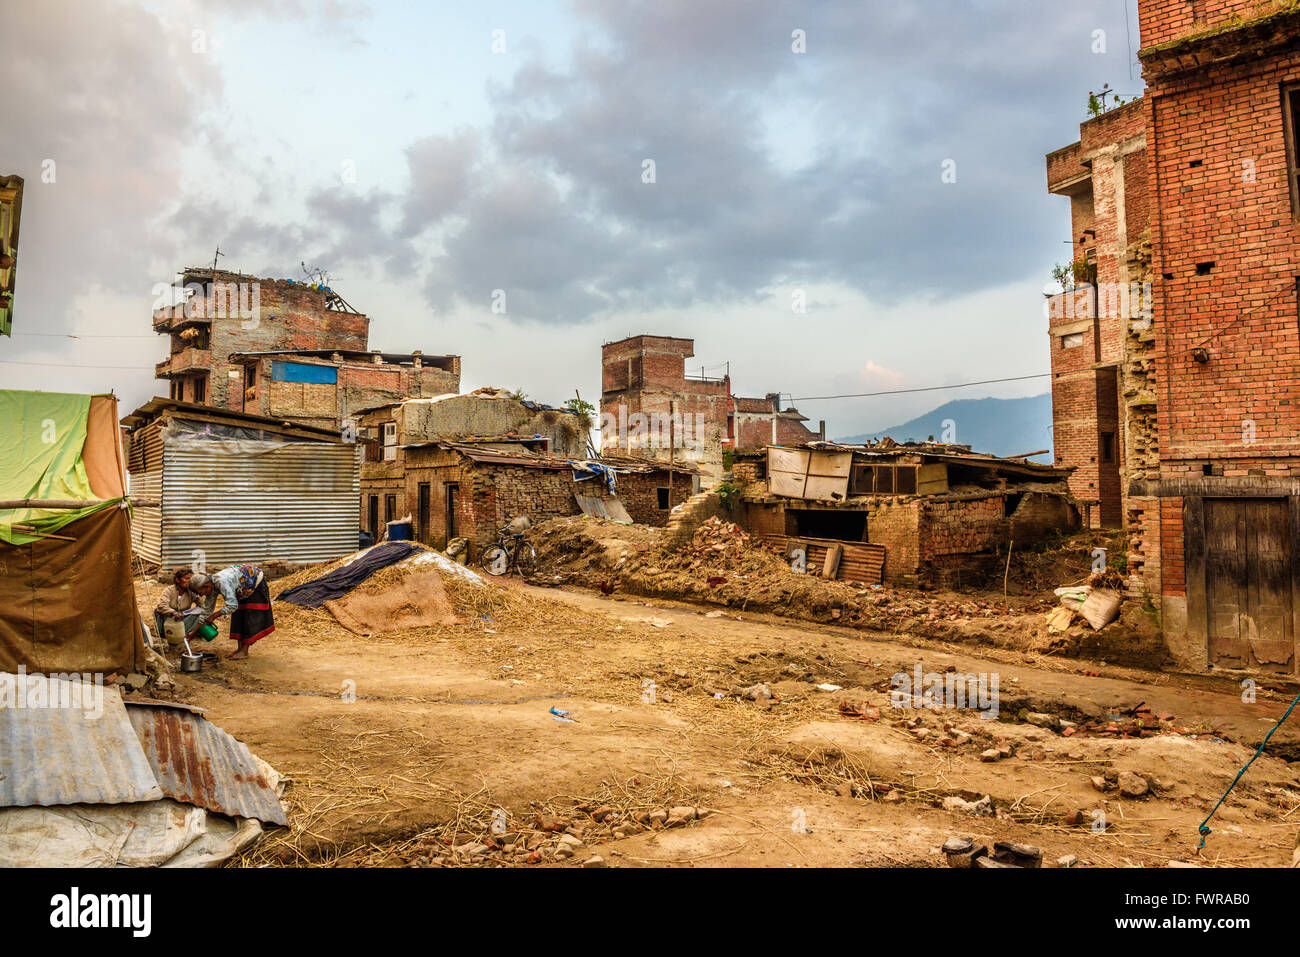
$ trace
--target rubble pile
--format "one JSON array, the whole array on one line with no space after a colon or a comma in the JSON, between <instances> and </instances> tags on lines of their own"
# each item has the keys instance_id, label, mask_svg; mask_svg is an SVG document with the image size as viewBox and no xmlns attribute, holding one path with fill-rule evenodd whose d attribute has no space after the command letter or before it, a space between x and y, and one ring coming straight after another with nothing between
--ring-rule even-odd
<instances>
[{"instance_id":1,"label":"rubble pile","mask_svg":"<svg viewBox=\"0 0 1300 957\"><path fill-rule=\"evenodd\" d=\"M1143 667L1158 667L1167 654L1157 628L1136 602L1124 603L1118 623L1097 633L1071 609L1059 628L1044 627L1044 613L1057 604L1052 596L977 597L881 585L866 587L793 570L775 546L720 518L710 517L679 550L665 553L660 542L660 530L580 517L555 519L538 526L532 538L539 552L538 584L570 584L610 594L624 594L708 603L742 611L761 612L888 633L905 633L944 641L973 642L1021 650L1090 657ZM1076 548L1067 554L1077 564Z\"/></svg>"},{"instance_id":2,"label":"rubble pile","mask_svg":"<svg viewBox=\"0 0 1300 957\"><path fill-rule=\"evenodd\" d=\"M715 572L730 572L754 574L777 574L792 573L779 550L746 532L733 523L712 516L701 524L688 544L671 555L661 563L666 567L694 570L705 569Z\"/></svg>"},{"instance_id":3,"label":"rubble pile","mask_svg":"<svg viewBox=\"0 0 1300 957\"><path fill-rule=\"evenodd\" d=\"M388 849L359 862L362 866L391 866L394 855L400 858L407 867L485 867L574 861L584 867L607 867L607 858L593 851L612 840L620 840L638 832L688 826L713 814L713 809L691 805L667 805L660 807L627 808L614 803L587 801L566 810L537 811L526 823L509 826L503 812L498 812L493 824L471 829L434 828L420 834L398 849ZM621 856L618 851L609 851L610 856Z\"/></svg>"}]
</instances>

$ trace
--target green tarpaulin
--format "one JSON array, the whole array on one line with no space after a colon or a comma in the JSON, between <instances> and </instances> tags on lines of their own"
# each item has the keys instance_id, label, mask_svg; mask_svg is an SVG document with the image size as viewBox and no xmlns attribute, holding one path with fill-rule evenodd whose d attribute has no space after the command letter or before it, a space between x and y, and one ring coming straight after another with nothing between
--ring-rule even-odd
<instances>
[{"instance_id":1,"label":"green tarpaulin","mask_svg":"<svg viewBox=\"0 0 1300 957\"><path fill-rule=\"evenodd\" d=\"M32 499L90 501L95 499L82 457L86 436L91 396L87 395L0 390L0 461L5 465L0 471L0 500L23 500ZM119 501L113 498L82 509L61 511L22 509L0 510L0 539L13 544L25 544L36 540L39 536L13 531L13 524L29 526L47 535L74 521Z\"/></svg>"}]
</instances>

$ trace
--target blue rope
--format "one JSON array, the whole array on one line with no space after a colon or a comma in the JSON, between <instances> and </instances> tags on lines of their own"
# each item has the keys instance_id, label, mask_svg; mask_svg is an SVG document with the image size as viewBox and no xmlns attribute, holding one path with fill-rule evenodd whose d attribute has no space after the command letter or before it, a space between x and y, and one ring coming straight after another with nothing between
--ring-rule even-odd
<instances>
[{"instance_id":1,"label":"blue rope","mask_svg":"<svg viewBox=\"0 0 1300 957\"><path fill-rule=\"evenodd\" d=\"M1205 846L1206 840L1212 830L1208 826L1209 821L1241 779L1254 761L1260 756L1271 737L1281 726L1300 702L1300 695L1297 695L1285 712L1265 736L1253 755L1239 771L1234 779L1204 821L1200 824L1198 831L1202 837L1197 849L1198 854Z\"/></svg>"}]
</instances>

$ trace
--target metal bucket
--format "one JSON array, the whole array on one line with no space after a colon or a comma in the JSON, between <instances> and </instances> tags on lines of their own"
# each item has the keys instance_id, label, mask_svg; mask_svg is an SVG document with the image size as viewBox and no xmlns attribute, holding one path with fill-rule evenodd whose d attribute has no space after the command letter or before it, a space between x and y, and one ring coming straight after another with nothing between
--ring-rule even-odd
<instances>
[{"instance_id":1,"label":"metal bucket","mask_svg":"<svg viewBox=\"0 0 1300 957\"><path fill-rule=\"evenodd\" d=\"M186 653L181 655L181 671L184 673L200 673L202 670L203 657L199 654Z\"/></svg>"}]
</instances>

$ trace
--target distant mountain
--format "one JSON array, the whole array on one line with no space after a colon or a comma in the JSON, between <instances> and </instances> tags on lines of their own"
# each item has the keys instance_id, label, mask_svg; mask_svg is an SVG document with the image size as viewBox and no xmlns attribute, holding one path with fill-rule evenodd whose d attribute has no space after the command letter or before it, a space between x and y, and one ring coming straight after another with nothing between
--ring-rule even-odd
<instances>
[{"instance_id":1,"label":"distant mountain","mask_svg":"<svg viewBox=\"0 0 1300 957\"><path fill-rule=\"evenodd\" d=\"M852 444L864 443L887 435L898 442L923 441L933 436L935 440L942 440L945 420L953 420L956 444L970 445L974 451L1004 456L1017 455L1052 447L1052 417L1050 392L1035 396L1011 399L987 398L954 400L910 421L877 432L840 437L837 441ZM1051 454L1037 457L1034 461L1051 462Z\"/></svg>"}]
</instances>

